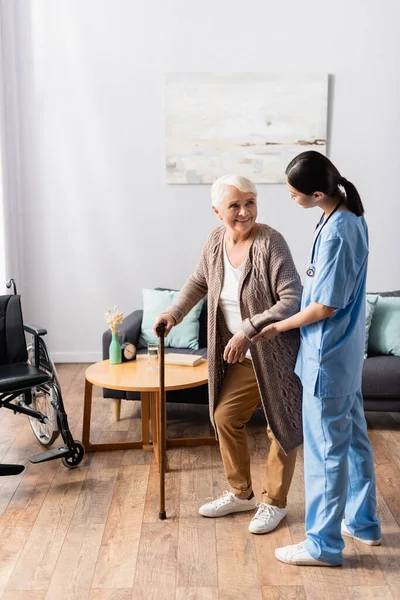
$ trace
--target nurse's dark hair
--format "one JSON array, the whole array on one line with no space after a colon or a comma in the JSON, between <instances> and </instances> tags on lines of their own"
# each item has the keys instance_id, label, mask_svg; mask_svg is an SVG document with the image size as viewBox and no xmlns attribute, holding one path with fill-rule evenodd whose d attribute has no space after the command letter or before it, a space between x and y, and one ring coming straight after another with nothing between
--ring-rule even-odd
<instances>
[{"instance_id":1,"label":"nurse's dark hair","mask_svg":"<svg viewBox=\"0 0 400 600\"><path fill-rule=\"evenodd\" d=\"M315 151L306 151L295 157L288 165L285 172L290 185L303 194L310 195L318 191L332 197L342 193L339 186L344 188L345 194L343 194L346 207L352 212L358 216L364 215L364 208L360 196L355 186L349 181L343 177L329 159L320 153Z\"/></svg>"}]
</instances>

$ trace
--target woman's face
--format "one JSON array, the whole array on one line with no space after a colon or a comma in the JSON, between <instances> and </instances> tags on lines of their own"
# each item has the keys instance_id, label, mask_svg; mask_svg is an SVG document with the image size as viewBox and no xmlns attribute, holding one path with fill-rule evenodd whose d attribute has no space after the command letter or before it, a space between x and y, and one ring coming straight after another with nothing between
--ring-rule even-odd
<instances>
[{"instance_id":1,"label":"woman's face","mask_svg":"<svg viewBox=\"0 0 400 600\"><path fill-rule=\"evenodd\" d=\"M236 233L245 235L250 231L256 222L257 214L257 196L250 192L241 192L233 186L227 185L224 190L223 200L216 209L213 205L214 213L223 221L226 226Z\"/></svg>"},{"instance_id":2,"label":"woman's face","mask_svg":"<svg viewBox=\"0 0 400 600\"><path fill-rule=\"evenodd\" d=\"M314 192L314 194L310 196L302 193L295 188L287 181L287 187L288 187L291 199L295 201L304 208L312 208L320 205L320 201L324 198L324 194L320 192Z\"/></svg>"}]
</instances>

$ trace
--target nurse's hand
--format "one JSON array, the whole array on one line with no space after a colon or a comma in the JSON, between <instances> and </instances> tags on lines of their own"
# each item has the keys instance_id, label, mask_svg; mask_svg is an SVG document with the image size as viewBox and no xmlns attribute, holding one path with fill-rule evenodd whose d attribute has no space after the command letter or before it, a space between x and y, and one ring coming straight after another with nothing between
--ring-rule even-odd
<instances>
[{"instance_id":1,"label":"nurse's hand","mask_svg":"<svg viewBox=\"0 0 400 600\"><path fill-rule=\"evenodd\" d=\"M263 328L258 334L251 339L251 343L259 340L263 341L267 341L270 340L278 334L277 328L275 323L272 323Z\"/></svg>"},{"instance_id":2,"label":"nurse's hand","mask_svg":"<svg viewBox=\"0 0 400 600\"><path fill-rule=\"evenodd\" d=\"M243 332L240 331L233 335L233 336L228 343L224 351L224 359L227 363L232 364L243 361L250 346L250 342Z\"/></svg>"}]
</instances>

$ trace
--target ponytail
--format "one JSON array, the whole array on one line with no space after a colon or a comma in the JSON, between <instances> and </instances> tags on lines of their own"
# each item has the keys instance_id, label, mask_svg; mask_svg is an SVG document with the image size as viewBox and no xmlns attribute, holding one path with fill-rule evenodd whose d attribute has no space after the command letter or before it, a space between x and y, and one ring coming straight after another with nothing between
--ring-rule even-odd
<instances>
[{"instance_id":1,"label":"ponytail","mask_svg":"<svg viewBox=\"0 0 400 600\"><path fill-rule=\"evenodd\" d=\"M296 156L289 164L285 171L287 178L289 184L302 193L311 196L315 191L319 191L331 197L342 195L346 208L358 216L364 215L364 208L359 193L352 183L340 175L337 169L327 157L316 151L306 151Z\"/></svg>"},{"instance_id":2,"label":"ponytail","mask_svg":"<svg viewBox=\"0 0 400 600\"><path fill-rule=\"evenodd\" d=\"M341 177L339 184L344 188L345 192L345 197L344 201L347 208L357 216L362 216L364 213L364 208L359 194L355 186L349 181L343 177Z\"/></svg>"}]
</instances>

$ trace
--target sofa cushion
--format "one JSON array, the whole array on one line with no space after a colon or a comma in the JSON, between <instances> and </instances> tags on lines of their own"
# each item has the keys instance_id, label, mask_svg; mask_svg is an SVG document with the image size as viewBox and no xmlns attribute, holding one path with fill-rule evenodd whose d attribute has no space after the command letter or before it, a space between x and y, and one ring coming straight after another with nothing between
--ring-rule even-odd
<instances>
[{"instance_id":1,"label":"sofa cushion","mask_svg":"<svg viewBox=\"0 0 400 600\"><path fill-rule=\"evenodd\" d=\"M366 359L368 355L368 345L369 333L373 317L375 310L379 297L379 295L375 295L367 294L366 299L366 325L365 340L364 355L364 359Z\"/></svg>"},{"instance_id":2,"label":"sofa cushion","mask_svg":"<svg viewBox=\"0 0 400 600\"><path fill-rule=\"evenodd\" d=\"M165 311L168 306L174 302L179 293L175 291L169 290L143 289L143 317L139 342L139 347L146 347L148 343L157 343L157 338L153 330L153 325L156 318ZM183 320L183 321L173 328L165 340L165 346L176 348L190 348L196 350L199 348L199 319L203 304L203 300L199 300L201 301L193 307Z\"/></svg>"},{"instance_id":3,"label":"sofa cushion","mask_svg":"<svg viewBox=\"0 0 400 600\"><path fill-rule=\"evenodd\" d=\"M204 299L202 308L199 319L199 348L206 348L208 344L208 301L207 296ZM157 287L156 290L169 291L180 291L172 288Z\"/></svg>"},{"instance_id":4,"label":"sofa cushion","mask_svg":"<svg viewBox=\"0 0 400 600\"><path fill-rule=\"evenodd\" d=\"M375 308L369 333L368 344L368 355L393 355L400 357L400 297L386 297L380 296Z\"/></svg>"},{"instance_id":5,"label":"sofa cushion","mask_svg":"<svg viewBox=\"0 0 400 600\"><path fill-rule=\"evenodd\" d=\"M400 398L400 357L394 356L376 356L368 358L364 361L362 383L362 390L365 397Z\"/></svg>"}]
</instances>

